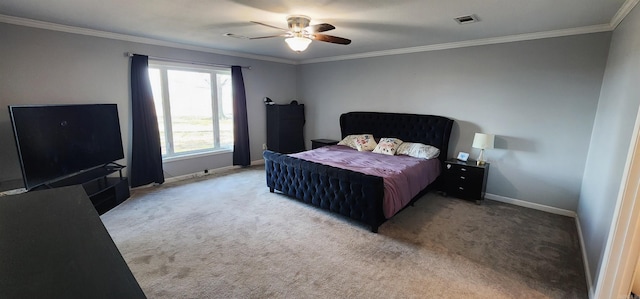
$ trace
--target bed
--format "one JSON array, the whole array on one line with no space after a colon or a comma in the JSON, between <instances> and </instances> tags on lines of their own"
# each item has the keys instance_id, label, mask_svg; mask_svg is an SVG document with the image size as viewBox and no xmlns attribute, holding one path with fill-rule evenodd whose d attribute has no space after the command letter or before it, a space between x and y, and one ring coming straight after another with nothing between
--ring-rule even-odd
<instances>
[{"instance_id":1,"label":"bed","mask_svg":"<svg viewBox=\"0 0 640 299\"><path fill-rule=\"evenodd\" d=\"M384 208L385 182L382 177L302 159L266 150L263 154L265 162L266 182L271 192L279 191L283 194L312 205L347 217L369 226L372 232L377 232L380 225L387 220ZM447 156L451 131L454 121L443 116L376 112L350 112L340 115L341 137L358 134L371 134L377 138L386 137L394 137L406 142L414 142L435 146L441 151L437 159L438 167L442 167ZM405 206L411 204L430 190L437 187L442 181L438 178L418 192Z\"/></svg>"}]
</instances>

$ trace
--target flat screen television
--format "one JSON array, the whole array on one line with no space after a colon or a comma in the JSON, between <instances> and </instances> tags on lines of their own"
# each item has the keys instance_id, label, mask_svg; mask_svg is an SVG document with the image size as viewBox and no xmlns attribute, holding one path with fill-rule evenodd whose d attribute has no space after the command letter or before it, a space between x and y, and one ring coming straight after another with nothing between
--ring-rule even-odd
<instances>
[{"instance_id":1,"label":"flat screen television","mask_svg":"<svg viewBox=\"0 0 640 299\"><path fill-rule=\"evenodd\" d=\"M88 170L107 165L111 162L124 158L123 148L117 108L117 104L89 104L85 105L50 105L28 106L9 106L9 111L18 152L25 188L31 190L39 186Z\"/></svg>"}]
</instances>

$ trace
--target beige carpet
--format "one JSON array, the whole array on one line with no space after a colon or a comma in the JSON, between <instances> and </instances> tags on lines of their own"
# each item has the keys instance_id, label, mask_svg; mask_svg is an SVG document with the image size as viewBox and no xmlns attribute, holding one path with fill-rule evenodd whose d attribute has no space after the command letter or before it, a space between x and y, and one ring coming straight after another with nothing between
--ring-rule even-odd
<instances>
[{"instance_id":1,"label":"beige carpet","mask_svg":"<svg viewBox=\"0 0 640 299\"><path fill-rule=\"evenodd\" d=\"M263 167L253 167L219 175L214 175L137 190L130 199L101 217L140 285L149 298L587 298L584 274L574 219L491 201L479 206L467 201L428 194L381 226L378 234L371 233L366 227L278 194L268 193Z\"/></svg>"}]
</instances>

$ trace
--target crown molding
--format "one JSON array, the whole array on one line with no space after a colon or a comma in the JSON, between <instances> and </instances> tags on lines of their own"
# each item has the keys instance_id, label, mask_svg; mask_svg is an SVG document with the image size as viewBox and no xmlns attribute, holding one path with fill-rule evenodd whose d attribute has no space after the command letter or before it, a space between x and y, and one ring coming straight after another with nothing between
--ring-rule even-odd
<instances>
[{"instance_id":1,"label":"crown molding","mask_svg":"<svg viewBox=\"0 0 640 299\"><path fill-rule=\"evenodd\" d=\"M627 0L613 17L609 24L613 31L617 28L617 27L622 21L640 1L640 0Z\"/></svg>"},{"instance_id":2,"label":"crown molding","mask_svg":"<svg viewBox=\"0 0 640 299\"><path fill-rule=\"evenodd\" d=\"M626 0L622 6L608 24L604 24L549 31L481 39L431 45L387 50L320 58L297 61L267 56L243 53L216 49L200 46L196 46L180 43L128 35L64 25L4 15L0 14L0 22L30 27L64 32L112 39L160 46L164 46L176 48L251 59L297 65L337 61L395 55L451 49L494 44L567 36L600 32L613 31L640 1L640 0Z\"/></svg>"},{"instance_id":3,"label":"crown molding","mask_svg":"<svg viewBox=\"0 0 640 299\"><path fill-rule=\"evenodd\" d=\"M322 58L303 60L299 64L306 64L326 62L385 56L423 52L476 46L505 43L540 39L592 33L611 31L614 29L608 24L596 25L550 31L523 34L482 39L464 41L406 48L395 49L362 53L350 55L346 55ZM640 0L631 0L634 1L640 1Z\"/></svg>"},{"instance_id":4,"label":"crown molding","mask_svg":"<svg viewBox=\"0 0 640 299\"><path fill-rule=\"evenodd\" d=\"M223 55L266 61L289 64L298 64L296 61L267 56L215 49L201 46L188 45L183 43L171 42L157 39L140 37L129 35L96 30L77 27L58 24L5 15L0 14L0 23L4 23L49 30L90 36L132 42L190 50Z\"/></svg>"}]
</instances>

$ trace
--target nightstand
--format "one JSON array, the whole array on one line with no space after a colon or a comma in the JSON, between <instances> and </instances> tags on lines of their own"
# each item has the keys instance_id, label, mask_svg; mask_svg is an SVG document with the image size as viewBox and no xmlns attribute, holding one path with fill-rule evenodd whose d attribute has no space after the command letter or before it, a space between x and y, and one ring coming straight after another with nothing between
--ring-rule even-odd
<instances>
[{"instance_id":1,"label":"nightstand","mask_svg":"<svg viewBox=\"0 0 640 299\"><path fill-rule=\"evenodd\" d=\"M471 200L479 204L484 200L488 172L490 164L486 163L483 165L476 165L476 161L471 161L465 162L457 160L447 160L444 165L444 171L443 175L444 183L444 192L448 195L467 200Z\"/></svg>"},{"instance_id":2,"label":"nightstand","mask_svg":"<svg viewBox=\"0 0 640 299\"><path fill-rule=\"evenodd\" d=\"M312 149L314 149L325 146L331 145L335 145L340 141L329 139L313 139L312 141L311 139L312 145Z\"/></svg>"}]
</instances>

